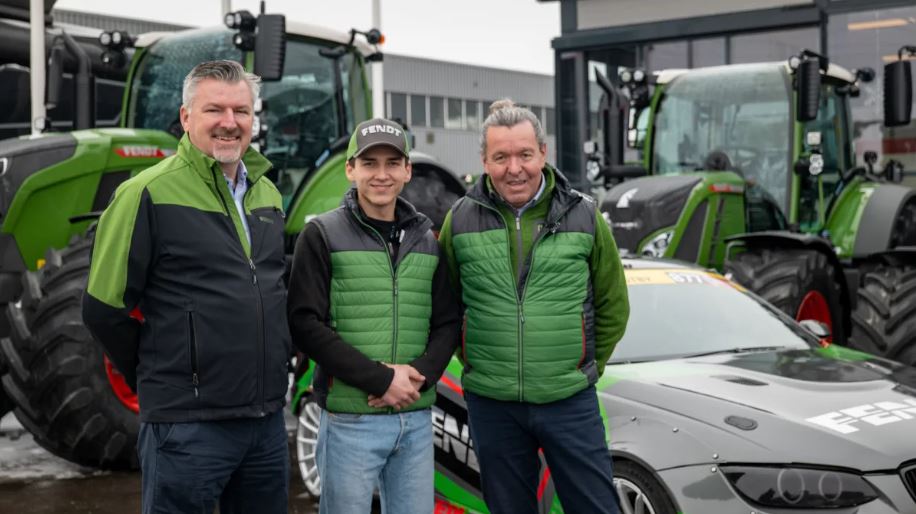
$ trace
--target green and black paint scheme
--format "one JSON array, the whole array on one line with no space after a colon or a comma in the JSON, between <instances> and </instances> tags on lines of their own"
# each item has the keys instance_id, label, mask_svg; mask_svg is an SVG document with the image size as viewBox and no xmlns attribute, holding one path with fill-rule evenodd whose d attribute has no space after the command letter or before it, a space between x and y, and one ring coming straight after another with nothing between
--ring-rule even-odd
<instances>
[{"instance_id":1,"label":"green and black paint scheme","mask_svg":"<svg viewBox=\"0 0 916 514\"><path fill-rule=\"evenodd\" d=\"M198 62L216 59L236 60L262 76L261 104L252 139L274 166L266 175L278 188L285 217L286 252L291 253L296 237L309 218L337 207L350 186L344 174L344 150L351 130L372 113L365 61L382 58L371 38L373 31L365 34L369 43L355 37L362 32L341 33L305 24L286 21L281 15L238 14L228 28L207 28L143 35L135 40L124 93L120 128L90 129L64 133L49 133L0 142L0 311L0 373L5 391L21 422L47 450L79 464L109 468L135 468L138 400L81 323L79 293L86 287L92 226L120 183L175 153L182 130L179 121L182 80ZM440 225L448 207L464 193L464 182L430 156L412 152L413 179L402 194ZM0 393L0 409L7 403Z\"/></svg>"},{"instance_id":2,"label":"green and black paint scheme","mask_svg":"<svg viewBox=\"0 0 916 514\"><path fill-rule=\"evenodd\" d=\"M619 80L629 89L629 97L602 75L598 80L604 92L601 109L603 147L590 156L591 175L607 189L600 208L607 216L619 246L631 254L681 259L726 272L793 317L826 323L834 340L916 366L916 200L916 190L900 184L903 172L899 163L890 160L883 170L875 170L876 154L865 152L865 167L856 166L849 98L859 95L859 83L873 79L873 70L846 71L813 52L806 51L784 63L751 64L646 73L626 71ZM886 125L908 123L912 96L909 62L890 63L885 70ZM623 141L641 152L641 163L623 165ZM625 103L631 108L628 124L620 113Z\"/></svg>"}]
</instances>

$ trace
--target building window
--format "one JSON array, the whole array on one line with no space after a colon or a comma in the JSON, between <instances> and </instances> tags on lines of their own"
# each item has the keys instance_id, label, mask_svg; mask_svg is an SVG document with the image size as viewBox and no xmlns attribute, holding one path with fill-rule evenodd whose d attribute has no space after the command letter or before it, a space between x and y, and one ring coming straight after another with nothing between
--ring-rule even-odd
<instances>
[{"instance_id":1,"label":"building window","mask_svg":"<svg viewBox=\"0 0 916 514\"><path fill-rule=\"evenodd\" d=\"M730 64L766 62L771 61L785 61L790 57L798 54L804 49L819 50L819 29L815 27L807 28L732 36L730 40Z\"/></svg>"},{"instance_id":2,"label":"building window","mask_svg":"<svg viewBox=\"0 0 916 514\"><path fill-rule=\"evenodd\" d=\"M688 44L684 41L679 41L668 43L655 43L644 46L645 63L645 67L652 71L677 68L688 68Z\"/></svg>"},{"instance_id":3,"label":"building window","mask_svg":"<svg viewBox=\"0 0 916 514\"><path fill-rule=\"evenodd\" d=\"M427 123L426 118L426 95L411 95L410 100L411 113L410 114L410 122L412 127L425 127Z\"/></svg>"},{"instance_id":4,"label":"building window","mask_svg":"<svg viewBox=\"0 0 916 514\"><path fill-rule=\"evenodd\" d=\"M447 115L445 128L450 129L463 129L462 116L462 102L460 99L452 98L447 98Z\"/></svg>"},{"instance_id":5,"label":"building window","mask_svg":"<svg viewBox=\"0 0 916 514\"><path fill-rule=\"evenodd\" d=\"M445 128L444 105L444 101L442 97L434 96L429 96L429 126L435 128Z\"/></svg>"},{"instance_id":6,"label":"building window","mask_svg":"<svg viewBox=\"0 0 916 514\"><path fill-rule=\"evenodd\" d=\"M402 93L390 93L388 118L403 123L405 123L407 119L407 96Z\"/></svg>"},{"instance_id":7,"label":"building window","mask_svg":"<svg viewBox=\"0 0 916 514\"><path fill-rule=\"evenodd\" d=\"M465 110L466 130L472 131L476 131L480 129L480 118L478 112L478 108L479 102L471 100L465 100Z\"/></svg>"},{"instance_id":8,"label":"building window","mask_svg":"<svg viewBox=\"0 0 916 514\"><path fill-rule=\"evenodd\" d=\"M690 47L691 51L691 67L696 68L722 65L726 65L725 38L716 38L698 39L691 41Z\"/></svg>"},{"instance_id":9,"label":"building window","mask_svg":"<svg viewBox=\"0 0 916 514\"><path fill-rule=\"evenodd\" d=\"M553 108L547 107L545 111L544 123L546 132L549 135L555 135L555 111Z\"/></svg>"}]
</instances>

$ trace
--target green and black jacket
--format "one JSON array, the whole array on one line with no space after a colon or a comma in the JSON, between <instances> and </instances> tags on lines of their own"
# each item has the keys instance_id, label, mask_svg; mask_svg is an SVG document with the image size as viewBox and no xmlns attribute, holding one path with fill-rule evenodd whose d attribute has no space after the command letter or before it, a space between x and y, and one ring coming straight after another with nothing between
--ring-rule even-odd
<instances>
[{"instance_id":1,"label":"green and black jacket","mask_svg":"<svg viewBox=\"0 0 916 514\"><path fill-rule=\"evenodd\" d=\"M542 174L547 183L540 199L520 215L500 198L486 177L452 207L440 234L440 241L465 307L464 339L461 354L465 364L462 380L466 390L482 396L505 401L544 403L565 399L597 381L618 340L622 337L630 311L623 269L610 229L593 200L571 189L563 174L547 165Z\"/></svg>"},{"instance_id":2,"label":"green and black jacket","mask_svg":"<svg viewBox=\"0 0 916 514\"><path fill-rule=\"evenodd\" d=\"M396 207L396 224L390 234L382 234L376 228L379 222L368 219L359 207L356 189L347 192L342 207L311 220L297 240L290 279L288 314L291 334L296 345L318 364L314 380L318 404L332 412L374 414L389 413L390 409L376 409L368 406L368 395L383 396L393 379L393 371L382 363L410 364L427 378L420 399L405 410L428 408L435 399L435 385L457 347L460 327L459 303L449 284L447 269L431 229L433 223L405 200L399 198Z\"/></svg>"},{"instance_id":3,"label":"green and black jacket","mask_svg":"<svg viewBox=\"0 0 916 514\"><path fill-rule=\"evenodd\" d=\"M279 191L264 176L271 164L255 150L249 148L243 158L248 173L249 187L243 202L251 236L250 244L218 163L193 146L186 135L181 140L176 154L122 184L100 219L95 238L89 281L82 308L86 325L139 396L141 421L151 422L181 422L264 416L283 407L288 383L287 360L291 351L286 315L285 260L283 241L284 218ZM128 316L138 306L145 321L139 324Z\"/></svg>"}]
</instances>

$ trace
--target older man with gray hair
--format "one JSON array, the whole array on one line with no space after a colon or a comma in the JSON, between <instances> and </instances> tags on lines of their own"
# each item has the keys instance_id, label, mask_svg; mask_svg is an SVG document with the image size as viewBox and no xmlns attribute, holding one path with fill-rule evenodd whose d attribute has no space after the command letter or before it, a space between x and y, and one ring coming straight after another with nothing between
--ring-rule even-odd
<instances>
[{"instance_id":1,"label":"older man with gray hair","mask_svg":"<svg viewBox=\"0 0 916 514\"><path fill-rule=\"evenodd\" d=\"M626 325L629 309L623 268L609 227L592 199L571 189L564 175L546 163L547 148L543 128L531 111L506 100L495 102L481 129L481 155L486 175L449 211L439 239L465 308L465 327L461 356L465 365L462 378L472 438L479 462L484 499L492 514L537 514L539 450L543 450L564 511L576 513L618 513L612 479L612 464L594 387Z\"/></svg>"},{"instance_id":2,"label":"older man with gray hair","mask_svg":"<svg viewBox=\"0 0 916 514\"><path fill-rule=\"evenodd\" d=\"M142 474L142 513L212 513L217 503L222 514L247 512L276 513L287 512L288 474L287 440L282 411L288 384L287 363L291 344L286 317L285 263L281 195L264 175L272 165L249 145L260 80L234 61L215 61L198 64L185 79L179 119L185 132L174 155L123 183L100 219L94 243L88 287L83 300L83 321L139 397L141 423L138 445ZM142 313L143 322L130 315L136 308Z\"/></svg>"}]
</instances>

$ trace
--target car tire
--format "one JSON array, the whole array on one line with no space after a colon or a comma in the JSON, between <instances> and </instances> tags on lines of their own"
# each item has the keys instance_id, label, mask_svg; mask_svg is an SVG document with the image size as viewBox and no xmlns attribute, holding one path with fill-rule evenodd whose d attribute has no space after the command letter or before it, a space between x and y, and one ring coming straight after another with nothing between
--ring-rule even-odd
<instances>
[{"instance_id":1,"label":"car tire","mask_svg":"<svg viewBox=\"0 0 916 514\"><path fill-rule=\"evenodd\" d=\"M841 298L841 286L836 280L836 270L824 254L818 251L802 249L766 249L753 247L725 262L725 272L733 279L795 319L817 319L828 324L831 328L833 343L843 344L847 341ZM825 320L803 314L803 305L809 305L812 297L822 302Z\"/></svg>"},{"instance_id":2,"label":"car tire","mask_svg":"<svg viewBox=\"0 0 916 514\"><path fill-rule=\"evenodd\" d=\"M66 249L47 251L45 267L38 271L23 274L23 291L20 303L9 305L7 313L11 328L9 337L0 342L9 369L1 380L14 405L17 418L32 435L37 443L52 453L77 464L108 469L136 469L138 465L136 446L139 423L138 415L126 407L115 394L105 368L103 352L82 322L81 301L88 277L91 240L77 235Z\"/></svg>"},{"instance_id":3,"label":"car tire","mask_svg":"<svg viewBox=\"0 0 916 514\"><path fill-rule=\"evenodd\" d=\"M677 509L665 489L655 477L641 466L629 461L614 461L614 484L620 503L620 512L640 512L646 514L677 514Z\"/></svg>"},{"instance_id":4,"label":"car tire","mask_svg":"<svg viewBox=\"0 0 916 514\"><path fill-rule=\"evenodd\" d=\"M856 307L852 315L852 332L849 343L851 347L898 361L911 366L916 366L916 267L899 267L882 266L863 274L857 294Z\"/></svg>"},{"instance_id":5,"label":"car tire","mask_svg":"<svg viewBox=\"0 0 916 514\"><path fill-rule=\"evenodd\" d=\"M321 482L318 474L316 454L321 408L309 395L301 400L302 404L299 411L296 434L296 459L306 492L314 498L319 498L321 493Z\"/></svg>"}]
</instances>

